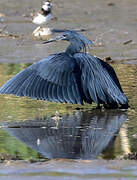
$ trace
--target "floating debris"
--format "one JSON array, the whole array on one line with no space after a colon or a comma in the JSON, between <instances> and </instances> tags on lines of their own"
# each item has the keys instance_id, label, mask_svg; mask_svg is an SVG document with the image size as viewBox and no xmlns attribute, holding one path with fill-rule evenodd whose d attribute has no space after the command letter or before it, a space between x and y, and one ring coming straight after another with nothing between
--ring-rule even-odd
<instances>
[{"instance_id":1,"label":"floating debris","mask_svg":"<svg viewBox=\"0 0 137 180\"><path fill-rule=\"evenodd\" d=\"M7 25L2 28L0 28L0 33L4 32L7 27Z\"/></svg>"},{"instance_id":2,"label":"floating debris","mask_svg":"<svg viewBox=\"0 0 137 180\"><path fill-rule=\"evenodd\" d=\"M133 134L132 137L136 139L137 139L137 134ZM134 87L136 87L135 85Z\"/></svg>"},{"instance_id":3,"label":"floating debris","mask_svg":"<svg viewBox=\"0 0 137 180\"><path fill-rule=\"evenodd\" d=\"M112 63L113 61L111 57L109 56L107 57L105 57L104 61L107 62L108 62Z\"/></svg>"},{"instance_id":4,"label":"floating debris","mask_svg":"<svg viewBox=\"0 0 137 180\"><path fill-rule=\"evenodd\" d=\"M106 5L111 6L115 6L115 3L111 2L110 2Z\"/></svg>"},{"instance_id":5,"label":"floating debris","mask_svg":"<svg viewBox=\"0 0 137 180\"><path fill-rule=\"evenodd\" d=\"M22 34L15 34L9 33L7 30L5 33L5 31L7 27L7 25L2 28L0 28L0 37L6 37L14 39L19 38L19 39L23 39L24 37L24 35Z\"/></svg>"},{"instance_id":6,"label":"floating debris","mask_svg":"<svg viewBox=\"0 0 137 180\"><path fill-rule=\"evenodd\" d=\"M101 43L100 41L98 44L99 47L102 47L103 45L102 41Z\"/></svg>"},{"instance_id":7,"label":"floating debris","mask_svg":"<svg viewBox=\"0 0 137 180\"><path fill-rule=\"evenodd\" d=\"M20 34L19 35L15 34L7 33L1 33L0 31L0 37L5 37L14 39L18 38L19 39L23 39L24 37L24 35Z\"/></svg>"},{"instance_id":8,"label":"floating debris","mask_svg":"<svg viewBox=\"0 0 137 180\"><path fill-rule=\"evenodd\" d=\"M134 153L129 153L129 154L124 156L124 159L135 160L137 160L137 152L132 152Z\"/></svg>"},{"instance_id":9,"label":"floating debris","mask_svg":"<svg viewBox=\"0 0 137 180\"><path fill-rule=\"evenodd\" d=\"M129 41L126 41L122 44L126 45L132 42L132 40L127 40Z\"/></svg>"},{"instance_id":10,"label":"floating debris","mask_svg":"<svg viewBox=\"0 0 137 180\"><path fill-rule=\"evenodd\" d=\"M5 32L6 28L7 29L7 25L3 26L5 27L0 28L0 37L6 37L14 39L19 38L21 39L25 36L21 34L16 35L18 34L13 34L8 32L8 31Z\"/></svg>"},{"instance_id":11,"label":"floating debris","mask_svg":"<svg viewBox=\"0 0 137 180\"><path fill-rule=\"evenodd\" d=\"M28 17L26 18L30 17L33 17L34 15L34 13L32 12L27 14L22 14L22 17Z\"/></svg>"},{"instance_id":12,"label":"floating debris","mask_svg":"<svg viewBox=\"0 0 137 180\"><path fill-rule=\"evenodd\" d=\"M22 158L17 155L12 155L1 153L0 154L0 163L1 163L7 160L7 161L16 160L21 160Z\"/></svg>"},{"instance_id":13,"label":"floating debris","mask_svg":"<svg viewBox=\"0 0 137 180\"><path fill-rule=\"evenodd\" d=\"M4 22L4 18L6 15L2 13L0 13L0 23L3 23Z\"/></svg>"},{"instance_id":14,"label":"floating debris","mask_svg":"<svg viewBox=\"0 0 137 180\"><path fill-rule=\"evenodd\" d=\"M0 18L3 17L7 16L3 13L0 13Z\"/></svg>"}]
</instances>

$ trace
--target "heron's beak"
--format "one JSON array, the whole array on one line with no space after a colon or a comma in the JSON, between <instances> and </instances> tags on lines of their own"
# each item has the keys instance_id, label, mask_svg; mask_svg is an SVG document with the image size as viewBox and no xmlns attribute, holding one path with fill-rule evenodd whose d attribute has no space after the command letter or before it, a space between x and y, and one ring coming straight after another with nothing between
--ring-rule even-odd
<instances>
[{"instance_id":1,"label":"heron's beak","mask_svg":"<svg viewBox=\"0 0 137 180\"><path fill-rule=\"evenodd\" d=\"M44 42L43 44L51 43L52 42L56 41L65 40L65 37L61 35L53 39L51 39L49 40Z\"/></svg>"},{"instance_id":2,"label":"heron's beak","mask_svg":"<svg viewBox=\"0 0 137 180\"><path fill-rule=\"evenodd\" d=\"M54 39L51 39L42 43L45 44L50 43L58 40Z\"/></svg>"}]
</instances>

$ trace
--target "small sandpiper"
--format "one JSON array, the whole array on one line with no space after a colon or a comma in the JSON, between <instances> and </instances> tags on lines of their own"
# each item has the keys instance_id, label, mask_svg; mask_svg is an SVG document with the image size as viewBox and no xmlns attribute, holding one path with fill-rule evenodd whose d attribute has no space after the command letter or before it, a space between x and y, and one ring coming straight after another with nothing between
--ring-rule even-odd
<instances>
[{"instance_id":1,"label":"small sandpiper","mask_svg":"<svg viewBox=\"0 0 137 180\"><path fill-rule=\"evenodd\" d=\"M42 6L41 11L36 14L33 19L32 22L40 26L38 27L33 31L33 34L36 38L36 36L40 36L40 35L42 31L42 36L45 32L46 34L44 35L49 35L51 33L49 28L47 28L43 27L43 25L48 23L51 20L56 19L52 13L52 5L51 1L47 0L45 1L44 1Z\"/></svg>"}]
</instances>

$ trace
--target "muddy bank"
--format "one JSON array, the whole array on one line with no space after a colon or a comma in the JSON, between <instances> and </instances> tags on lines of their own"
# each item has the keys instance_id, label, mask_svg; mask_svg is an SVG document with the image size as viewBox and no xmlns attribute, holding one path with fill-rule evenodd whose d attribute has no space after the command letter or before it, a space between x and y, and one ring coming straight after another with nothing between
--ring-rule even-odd
<instances>
[{"instance_id":1,"label":"muddy bank","mask_svg":"<svg viewBox=\"0 0 137 180\"><path fill-rule=\"evenodd\" d=\"M57 21L50 22L47 26L52 28L63 29L87 29L88 31L83 33L91 40L95 41L95 47L92 48L91 53L102 58L111 57L114 62L119 62L132 64L136 64L137 60L137 55L136 51L137 47L137 10L136 12L137 1L135 0L130 1L128 0L123 1L117 0L113 2L102 0L103 1L85 0L86 1L79 0L78 2L74 1L60 0L53 0L54 6L53 13L58 17ZM32 18L31 16L34 12L38 11L41 4L39 1L33 0L28 2L27 0L21 1L13 0L11 3L7 0L0 0L0 13L4 15L0 17L0 29L2 29L6 26L3 33L6 34L5 36L1 35L0 40L0 62L34 62L52 53L63 51L66 47L66 43L57 43L50 45L42 45L42 42L36 40L32 38L32 32L37 26L30 22ZM9 37L6 35L9 34Z\"/></svg>"}]
</instances>

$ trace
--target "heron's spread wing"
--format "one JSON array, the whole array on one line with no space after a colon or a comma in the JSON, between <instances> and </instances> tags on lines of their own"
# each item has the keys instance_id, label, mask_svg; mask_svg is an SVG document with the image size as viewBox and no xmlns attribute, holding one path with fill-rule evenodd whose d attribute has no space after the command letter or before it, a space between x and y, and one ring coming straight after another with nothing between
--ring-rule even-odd
<instances>
[{"instance_id":1,"label":"heron's spread wing","mask_svg":"<svg viewBox=\"0 0 137 180\"><path fill-rule=\"evenodd\" d=\"M78 85L76 76L74 71L75 67L75 62L73 58L71 58L64 53L62 53L58 54L52 55L30 66L19 73L12 78L0 88L0 94L13 94L19 96L27 96L33 98L58 102L66 102L73 103L82 104L81 94L80 93Z\"/></svg>"},{"instance_id":2,"label":"heron's spread wing","mask_svg":"<svg viewBox=\"0 0 137 180\"><path fill-rule=\"evenodd\" d=\"M122 90L118 79L112 67L108 64L104 62L96 57L89 55L91 54L83 53L78 53L74 55L74 57L79 65L82 73L81 76L81 81L83 89L84 95L86 96L87 100L89 100L89 96L94 102L99 103L115 103L126 104L128 101Z\"/></svg>"}]
</instances>

